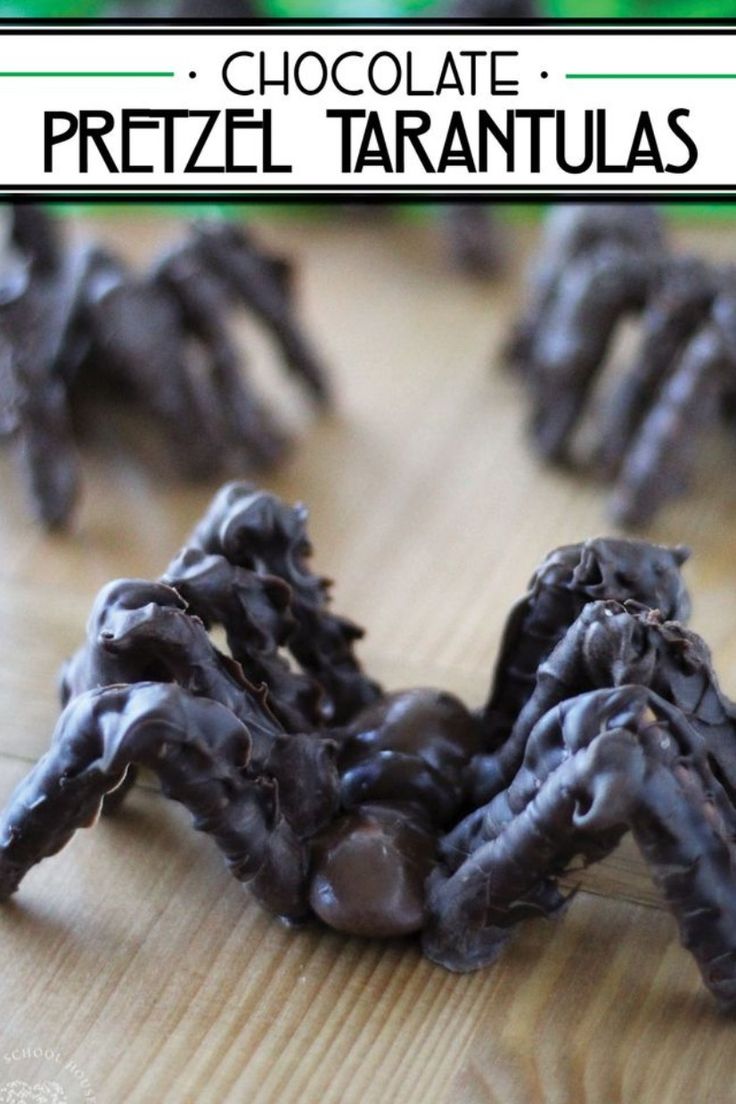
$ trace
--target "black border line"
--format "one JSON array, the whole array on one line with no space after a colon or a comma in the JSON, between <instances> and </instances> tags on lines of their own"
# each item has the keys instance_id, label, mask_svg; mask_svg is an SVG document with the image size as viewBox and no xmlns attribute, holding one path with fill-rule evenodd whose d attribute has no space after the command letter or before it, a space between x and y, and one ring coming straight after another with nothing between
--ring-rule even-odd
<instances>
[{"instance_id":1,"label":"black border line","mask_svg":"<svg viewBox=\"0 0 736 1104\"><path fill-rule=\"evenodd\" d=\"M684 203L736 203L736 185L691 184L682 192L668 184L638 185L495 185L490 187L479 184L406 185L398 184L367 185L362 183L337 185L221 185L204 189L199 185L141 184L121 185L14 185L11 191L0 186L0 200L27 203L42 199L49 202L140 203L182 203L205 202L232 203L322 203L344 198L362 203L449 202L539 203L551 200L566 202L634 202L655 198ZM428 34L457 34L473 30L488 30L501 35L587 35L592 29L607 35L736 35L736 19L603 19L599 18L511 20L416 18L357 18L216 20L130 18L110 19L1 17L0 35L25 35L35 30L46 35L171 35L269 35L277 31L290 34L313 34L316 29L327 35L358 33L371 35L415 33L419 29Z\"/></svg>"},{"instance_id":2,"label":"black border line","mask_svg":"<svg viewBox=\"0 0 736 1104\"><path fill-rule=\"evenodd\" d=\"M64 27L95 30L125 26L147 28L177 29L200 28L204 30L218 30L230 28L248 30L254 27L265 27L269 29L304 27L310 31L315 28L358 28L366 26L381 28L451 27L466 28L493 26L501 28L560 28L563 32L577 26L598 29L611 27L626 29L651 27L657 31L680 28L701 28L712 31L722 26L736 26L736 18L648 18L644 17L626 18L579 17L555 18L551 17L520 20L506 19L419 17L331 17L327 18L265 17L234 19L218 19L131 17L103 17L99 18L79 17L6 17L0 17L0 29L4 26L18 26L26 29Z\"/></svg>"},{"instance_id":3,"label":"black border line","mask_svg":"<svg viewBox=\"0 0 736 1104\"><path fill-rule=\"evenodd\" d=\"M528 20L523 23L507 20L460 19L451 21L435 19L392 20L372 19L317 20L289 19L246 21L211 20L206 24L193 20L63 19L55 20L11 19L3 16L0 20L0 33L7 35L26 35L34 30L47 34L76 35L87 33L94 35L114 34L155 36L175 33L183 36L228 34L235 33L253 35L281 32L288 34L313 34L316 29L325 35L350 34L413 34L419 29L428 34L459 34L474 30L488 30L501 35L536 34L554 36L588 35L593 30L612 35L710 35L736 32L736 18L710 21L698 20L612 20L589 19Z\"/></svg>"}]
</instances>

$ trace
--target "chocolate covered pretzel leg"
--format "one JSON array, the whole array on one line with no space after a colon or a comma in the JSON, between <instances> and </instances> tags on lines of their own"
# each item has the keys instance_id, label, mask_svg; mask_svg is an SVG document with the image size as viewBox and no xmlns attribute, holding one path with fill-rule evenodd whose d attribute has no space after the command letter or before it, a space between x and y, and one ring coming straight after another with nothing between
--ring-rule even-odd
<instances>
[{"instance_id":1,"label":"chocolate covered pretzel leg","mask_svg":"<svg viewBox=\"0 0 736 1104\"><path fill-rule=\"evenodd\" d=\"M248 683L239 664L222 653L212 644L202 621L186 612L183 600L170 586L138 580L118 580L100 591L89 622L88 641L65 669L62 687L67 698L94 686L111 684L120 678L133 683L153 679L176 683L193 694L213 699L229 709L248 729L252 744L252 766L255 771L278 780L282 812L299 836L308 837L332 816L337 803L338 785L333 743L317 734L286 734L268 707L268 690Z\"/></svg>"},{"instance_id":2,"label":"chocolate covered pretzel leg","mask_svg":"<svg viewBox=\"0 0 736 1104\"><path fill-rule=\"evenodd\" d=\"M547 555L531 578L527 592L512 608L505 626L488 701L482 713L489 746L503 742L534 688L537 669L589 602L598 600L635 601L661 612L666 620L685 620L689 614L690 602L680 570L689 553L684 547L669 548L643 541L598 538L556 549Z\"/></svg>"},{"instance_id":3,"label":"chocolate covered pretzel leg","mask_svg":"<svg viewBox=\"0 0 736 1104\"><path fill-rule=\"evenodd\" d=\"M481 714L486 747L474 758L468 772L468 786L476 805L484 804L504 781L497 774L496 751L506 743L536 686L540 668L589 601L608 599L622 602L634 600L662 612L665 619L684 619L689 615L690 601L680 570L689 553L684 547L668 548L646 542L600 538L559 548L549 554L532 577L527 593L513 607L507 620L487 702ZM510 773L504 771L503 778L509 781L524 749L520 737L515 751L503 753L512 757Z\"/></svg>"},{"instance_id":4,"label":"chocolate covered pretzel leg","mask_svg":"<svg viewBox=\"0 0 736 1104\"><path fill-rule=\"evenodd\" d=\"M508 739L496 752L481 758L470 770L482 773L483 788L492 796L507 787L522 762L529 734L541 717L559 703L591 689L617 686L628 683L649 687L677 708L702 737L715 769L734 800L736 792L736 707L720 689L705 641L676 622L664 622L658 613L631 603L599 602L589 604L539 669L533 693L522 710Z\"/></svg>"},{"instance_id":5,"label":"chocolate covered pretzel leg","mask_svg":"<svg viewBox=\"0 0 736 1104\"><path fill-rule=\"evenodd\" d=\"M541 243L531 268L527 305L511 336L506 352L509 363L527 376L532 370L536 344L547 326L559 295L565 272L605 244L614 244L641 257L644 263L663 253L665 241L662 219L656 208L646 204L611 204L577 205L554 206L546 220Z\"/></svg>"},{"instance_id":6,"label":"chocolate covered pretzel leg","mask_svg":"<svg viewBox=\"0 0 736 1104\"><path fill-rule=\"evenodd\" d=\"M576 703L575 709L580 713L586 708L595 710L597 716L613 716L632 707L633 687L628 685L607 691L607 699L593 696L605 691L596 691L571 697L545 712L534 723L525 742L522 761L507 787L496 793L487 803L476 808L450 829L441 841L441 852L446 871L455 871L476 849L498 837L534 798L542 785L569 756L570 750L564 739L566 730L561 724L561 718ZM608 835L600 834L588 841L586 848L577 840L578 854L584 855L587 862L596 861L606 855L620 840L622 832L619 828ZM647 700L648 691L641 687L640 694Z\"/></svg>"},{"instance_id":7,"label":"chocolate covered pretzel leg","mask_svg":"<svg viewBox=\"0 0 736 1104\"><path fill-rule=\"evenodd\" d=\"M0 820L0 900L11 896L31 867L62 849L78 828L90 826L99 814L103 798L122 782L131 764L146 766L158 776L164 793L190 810L196 829L212 836L235 878L247 882L257 898L271 910L296 919L305 913L306 850L279 812L276 785L249 772L250 739L247 729L230 711L218 703L195 697L175 685L143 683L91 691L74 699L61 716L49 751L17 788Z\"/></svg>"},{"instance_id":8,"label":"chocolate covered pretzel leg","mask_svg":"<svg viewBox=\"0 0 736 1104\"><path fill-rule=\"evenodd\" d=\"M539 666L533 692L520 712L509 737L496 753L485 760L486 787L491 794L498 793L509 784L521 765L528 739L536 723L553 707L566 700L596 688L607 688L625 684L650 685L656 660L656 647L641 624L620 603L601 601L588 604L551 653Z\"/></svg>"},{"instance_id":9,"label":"chocolate covered pretzel leg","mask_svg":"<svg viewBox=\"0 0 736 1104\"><path fill-rule=\"evenodd\" d=\"M257 398L246 378L244 360L238 345L232 336L223 306L220 286L189 241L165 256L154 269L154 281L169 290L181 307L182 326L201 343L208 359L213 396L217 396L216 415L225 437L233 448L243 449L252 463L261 468L271 467L282 458L288 446L288 436L265 405Z\"/></svg>"},{"instance_id":10,"label":"chocolate covered pretzel leg","mask_svg":"<svg viewBox=\"0 0 736 1104\"><path fill-rule=\"evenodd\" d=\"M629 826L680 926L683 942L694 955L706 985L725 1006L736 999L736 887L732 875L734 852L734 810L708 766L702 742L682 716L652 695L634 686L627 705L621 692L603 691L568 701L556 711L559 743L566 753L558 767L543 780L529 803L489 842L480 844L450 876L439 870L430 879L429 901L430 923L423 940L425 953L441 964L456 970L474 969L494 961L517 922L536 911L557 911L565 901L554 885L574 854L587 852L598 834L609 840Z\"/></svg>"},{"instance_id":11,"label":"chocolate covered pretzel leg","mask_svg":"<svg viewBox=\"0 0 736 1104\"><path fill-rule=\"evenodd\" d=\"M729 286L717 297L711 312L712 320L697 331L676 363L655 404L651 406L622 465L611 503L612 513L617 520L628 525L643 524L667 501L685 490L695 460L701 429L712 419L725 378L736 377L736 274L731 273Z\"/></svg>"},{"instance_id":12,"label":"chocolate covered pretzel leg","mask_svg":"<svg viewBox=\"0 0 736 1104\"><path fill-rule=\"evenodd\" d=\"M30 502L37 517L46 528L59 528L67 524L77 500L81 480L63 360L82 292L86 263L83 253L73 251L60 260L55 253L53 238L47 235L45 218L37 227L33 218L22 222L20 242L28 252L25 271L7 274L0 300L0 436L9 436L13 441Z\"/></svg>"},{"instance_id":13,"label":"chocolate covered pretzel leg","mask_svg":"<svg viewBox=\"0 0 736 1104\"><path fill-rule=\"evenodd\" d=\"M567 458L570 443L619 322L628 314L644 306L656 266L651 260L647 263L639 253L617 244L607 243L573 263L561 276L554 301L546 312L546 324L536 337L532 355L530 382L533 405L530 432L536 451L547 460L561 461Z\"/></svg>"},{"instance_id":14,"label":"chocolate covered pretzel leg","mask_svg":"<svg viewBox=\"0 0 736 1104\"><path fill-rule=\"evenodd\" d=\"M149 276L131 274L118 258L101 250L95 250L87 277L82 329L87 336L88 351L79 386L107 388L146 406L173 445L175 460L184 473L195 478L215 473L222 468L222 443L217 434L217 412L209 389L194 372L186 344L186 332L181 323L180 307L169 291Z\"/></svg>"},{"instance_id":15,"label":"chocolate covered pretzel leg","mask_svg":"<svg viewBox=\"0 0 736 1104\"><path fill-rule=\"evenodd\" d=\"M11 236L14 243L36 274L49 274L57 270L62 263L62 253L60 237L56 221L43 208L33 204L15 204L11 208Z\"/></svg>"},{"instance_id":16,"label":"chocolate covered pretzel leg","mask_svg":"<svg viewBox=\"0 0 736 1104\"><path fill-rule=\"evenodd\" d=\"M313 678L291 668L279 650L287 644L296 624L290 610L291 592L287 584L275 576L263 575L232 564L222 556L208 554L197 548L185 547L166 570L163 581L174 587L185 600L190 612L200 617L207 626L220 625L225 629L230 653L241 665L248 680L256 685L263 684L269 689L268 707L288 732L306 732L321 726L320 708L321 690Z\"/></svg>"},{"instance_id":17,"label":"chocolate covered pretzel leg","mask_svg":"<svg viewBox=\"0 0 736 1104\"><path fill-rule=\"evenodd\" d=\"M379 696L380 688L362 670L353 650L353 644L363 636L362 630L352 622L328 611L329 581L311 572L308 562L312 550L306 528L307 512L301 504L290 508L273 495L256 490L248 483L230 483L218 493L204 517L192 534L188 543L211 554L222 555L232 563L258 572L277 576L290 586L292 594L291 609L297 625L288 640L288 648L303 670L313 677L323 689L324 722L334 724L346 723Z\"/></svg>"},{"instance_id":18,"label":"chocolate covered pretzel leg","mask_svg":"<svg viewBox=\"0 0 736 1104\"><path fill-rule=\"evenodd\" d=\"M602 413L597 462L605 478L615 478L626 458L629 448L667 381L673 365L696 330L706 319L717 290L717 273L712 267L694 256L668 259L641 317L641 335L634 361L614 390Z\"/></svg>"},{"instance_id":19,"label":"chocolate covered pretzel leg","mask_svg":"<svg viewBox=\"0 0 736 1104\"><path fill-rule=\"evenodd\" d=\"M329 403L330 396L325 372L318 358L298 324L293 303L291 266L284 260L270 256L258 248L251 235L242 227L229 222L210 221L198 224L194 229L194 246L211 272L217 276L233 301L251 309L267 327L282 350L288 367L304 384L315 402L323 406Z\"/></svg>"},{"instance_id":20,"label":"chocolate covered pretzel leg","mask_svg":"<svg viewBox=\"0 0 736 1104\"><path fill-rule=\"evenodd\" d=\"M485 206L451 202L443 213L444 231L452 261L456 269L465 275L476 278L487 278L498 274L504 259L504 239L496 220Z\"/></svg>"}]
</instances>

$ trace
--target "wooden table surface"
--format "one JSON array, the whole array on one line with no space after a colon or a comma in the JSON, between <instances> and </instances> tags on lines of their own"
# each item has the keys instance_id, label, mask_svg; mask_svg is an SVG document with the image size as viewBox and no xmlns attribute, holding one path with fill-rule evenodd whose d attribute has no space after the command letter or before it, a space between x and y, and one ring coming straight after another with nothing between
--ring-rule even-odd
<instances>
[{"instance_id":1,"label":"wooden table surface","mask_svg":"<svg viewBox=\"0 0 736 1104\"><path fill-rule=\"evenodd\" d=\"M61 855L35 869L14 901L0 911L0 1100L45 1100L39 1085L56 1081L64 1091L52 1100L105 1102L284 1102L589 1104L725 1104L736 1099L736 1023L716 1013L631 847L589 872L564 921L528 923L496 967L457 977L423 960L412 942L366 943L321 930L290 931L260 910L227 874L209 841L194 834L183 811L140 786L122 815L78 836ZM288 464L268 485L284 497L308 502L318 567L335 578L335 607L368 626L363 660L390 687L437 684L480 703L506 611L544 552L558 544L609 531L598 487L539 468L523 447L524 397L497 365L499 346L520 299L520 272L536 231L515 229L509 278L499 284L470 284L450 272L431 228L343 214L334 219L264 220L263 237L300 258L303 311L334 372L339 412L316 424L279 375L270 345L254 327L241 325L256 375L282 404L300 439ZM8 456L0 464L0 800L46 746L56 717L55 672L80 637L97 587L116 575L158 575L208 500L212 487L181 487L149 459L158 451L148 438L132 456L121 455L119 433L104 425L86 450L84 496L76 527L68 536L48 538L28 521ZM719 438L705 443L693 495L664 513L647 535L694 547L686 573L695 597L694 625L711 643L725 688L736 693L736 488L733 443ZM177 230L165 220L109 214L82 225L138 259ZM700 227L676 232L681 241L724 258L736 243L736 229ZM12 1081L26 1085L26 1096L9 1096Z\"/></svg>"}]
</instances>

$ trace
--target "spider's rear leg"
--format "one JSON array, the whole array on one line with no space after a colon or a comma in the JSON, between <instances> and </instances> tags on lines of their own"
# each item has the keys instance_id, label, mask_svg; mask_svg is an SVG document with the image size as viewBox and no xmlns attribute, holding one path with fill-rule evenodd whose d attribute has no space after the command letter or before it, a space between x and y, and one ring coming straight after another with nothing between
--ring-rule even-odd
<instances>
[{"instance_id":1,"label":"spider's rear leg","mask_svg":"<svg viewBox=\"0 0 736 1104\"><path fill-rule=\"evenodd\" d=\"M294 733L313 731L321 726L320 700L321 689L315 680L291 667L279 650L287 645L295 626L291 608L291 588L278 577L255 572L231 563L224 556L209 554L198 548L185 547L167 568L163 581L176 588L188 604L189 613L200 617L207 626L220 625L225 628L229 650L233 658L240 663L248 680L256 685L264 683L269 689L268 706L287 731Z\"/></svg>"}]
</instances>

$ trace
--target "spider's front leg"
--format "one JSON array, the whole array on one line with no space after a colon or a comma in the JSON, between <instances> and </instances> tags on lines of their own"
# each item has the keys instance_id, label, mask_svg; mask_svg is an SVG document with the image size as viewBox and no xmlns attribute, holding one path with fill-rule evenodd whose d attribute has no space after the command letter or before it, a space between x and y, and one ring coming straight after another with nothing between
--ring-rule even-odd
<instances>
[{"instance_id":1,"label":"spider's front leg","mask_svg":"<svg viewBox=\"0 0 736 1104\"><path fill-rule=\"evenodd\" d=\"M265 405L256 397L245 377L243 358L236 343L231 337L223 301L222 288L189 242L165 256L154 269L154 281L168 289L180 304L182 323L189 333L199 341L210 361L210 377L222 427L233 448L245 450L251 463L264 468L272 466L282 458L288 447L288 438Z\"/></svg>"},{"instance_id":2,"label":"spider's front leg","mask_svg":"<svg viewBox=\"0 0 736 1104\"><path fill-rule=\"evenodd\" d=\"M736 811L709 768L703 743L679 712L637 686L597 692L564 702L530 734L528 770L536 764L541 768L537 786L520 786L518 814L502 817L491 840L479 841L452 873L438 868L429 881L430 923L424 937L425 954L453 970L471 970L494 961L518 921L535 913L557 911L565 902L555 883L575 855L599 859L630 827L679 925L683 944L693 953L707 987L726 1006L736 1000L736 896L734 832Z\"/></svg>"},{"instance_id":3,"label":"spider's front leg","mask_svg":"<svg viewBox=\"0 0 736 1104\"><path fill-rule=\"evenodd\" d=\"M604 477L615 478L625 460L631 444L648 413L656 404L673 366L684 347L707 317L717 290L718 275L715 269L695 257L674 257L666 262L641 318L639 345L634 362L615 389L603 412L597 463Z\"/></svg>"},{"instance_id":4,"label":"spider's front leg","mask_svg":"<svg viewBox=\"0 0 736 1104\"><path fill-rule=\"evenodd\" d=\"M253 310L270 331L278 343L286 359L287 367L304 383L315 402L321 406L328 406L330 399L329 388L323 367L297 322L293 300L291 266L284 260L270 256L258 247L249 233L242 227L229 222L203 222L195 227L194 249L199 253L205 266L219 279L233 301Z\"/></svg>"},{"instance_id":5,"label":"spider's front leg","mask_svg":"<svg viewBox=\"0 0 736 1104\"><path fill-rule=\"evenodd\" d=\"M663 503L685 490L697 452L698 432L713 416L719 400L736 374L736 271L732 270L723 275L724 286L714 301L709 318L690 340L643 420L621 469L611 502L611 512L618 522L628 525L645 524Z\"/></svg>"},{"instance_id":6,"label":"spider's front leg","mask_svg":"<svg viewBox=\"0 0 736 1104\"><path fill-rule=\"evenodd\" d=\"M211 554L222 555L233 564L283 579L291 589L291 609L297 625L288 640L288 648L303 670L315 679L323 691L323 722L336 725L347 723L380 695L380 687L363 672L352 645L364 635L361 629L348 619L329 611L329 581L311 572L308 561L312 550L306 528L307 512L301 504L290 508L274 496L255 489L251 484L235 482L225 486L216 496L207 512L190 537L188 543Z\"/></svg>"},{"instance_id":7,"label":"spider's front leg","mask_svg":"<svg viewBox=\"0 0 736 1104\"><path fill-rule=\"evenodd\" d=\"M638 251L615 243L605 243L571 264L561 276L546 314L546 323L536 336L532 353L529 380L532 402L531 436L537 452L548 461L563 461L568 457L570 440L582 414L590 392L604 361L618 324L629 313L640 310L645 304L655 266Z\"/></svg>"},{"instance_id":8,"label":"spider's front leg","mask_svg":"<svg viewBox=\"0 0 736 1104\"><path fill-rule=\"evenodd\" d=\"M187 612L181 597L166 584L132 580L118 580L103 588L94 605L88 628L88 640L64 670L63 687L67 698L94 687L120 681L135 683L151 680L174 682L191 693L220 703L248 728L252 744L251 767L259 774L278 781L281 809L298 836L306 838L331 819L337 803L338 785L332 741L310 733L286 734L267 704L267 689L255 687L244 677L241 666L214 647L201 620Z\"/></svg>"},{"instance_id":9,"label":"spider's front leg","mask_svg":"<svg viewBox=\"0 0 736 1104\"><path fill-rule=\"evenodd\" d=\"M510 780L511 774L498 775L498 758L535 690L540 669L590 601L609 600L622 603L632 600L662 612L664 619L685 619L689 613L689 597L680 572L689 552L681 547L669 548L642 541L599 538L553 550L532 576L527 593L515 604L507 620L487 702L480 715L485 738L483 751L474 757L468 772L468 787L476 805L484 804L501 786ZM523 744L502 754L513 756L509 769L515 771Z\"/></svg>"},{"instance_id":10,"label":"spider's front leg","mask_svg":"<svg viewBox=\"0 0 736 1104\"><path fill-rule=\"evenodd\" d=\"M221 625L225 629L230 653L241 665L248 680L255 685L264 684L269 690L268 705L287 732L306 732L320 728L322 721L320 703L322 692L317 682L304 673L293 669L279 651L286 646L296 624L290 610L291 591L287 584L277 576L265 575L232 564L222 556L208 554L197 548L185 547L168 567L163 579L185 599L190 613L200 617L206 626Z\"/></svg>"},{"instance_id":11,"label":"spider's front leg","mask_svg":"<svg viewBox=\"0 0 736 1104\"><path fill-rule=\"evenodd\" d=\"M529 734L524 765L507 793L500 794L487 806L477 810L457 826L440 844L444 862L430 880L428 906L430 917L423 948L431 959L459 972L479 968L495 960L517 922L535 915L553 914L566 904L556 880L576 853L590 851L593 841L574 824L573 814L581 799L581 790L596 776L595 785L604 786L607 776L600 759L586 746L603 731L618 736L640 715L647 695L636 687L625 691L604 691L572 698L542 718ZM604 834L610 851L620 839L626 824L626 809L621 809L621 793L617 804L610 806ZM573 749L587 751L585 760L573 756ZM602 841L594 857L603 857L605 850Z\"/></svg>"},{"instance_id":12,"label":"spider's front leg","mask_svg":"<svg viewBox=\"0 0 736 1104\"><path fill-rule=\"evenodd\" d=\"M471 773L480 769L484 792L493 797L507 787L521 765L530 732L546 712L571 697L598 688L614 687L629 683L650 688L661 698L675 706L702 738L714 770L736 802L736 707L720 689L708 648L700 637L676 622L664 622L658 613L631 602L624 606L615 602L589 603L539 669L534 689L504 744L494 753L480 757L480 764L471 764Z\"/></svg>"},{"instance_id":13,"label":"spider's front leg","mask_svg":"<svg viewBox=\"0 0 736 1104\"><path fill-rule=\"evenodd\" d=\"M129 273L117 258L98 250L92 259L87 277L83 322L89 348L79 385L84 388L107 387L147 408L165 432L173 447L177 463L187 475L197 479L222 469L223 444L217 423L217 411L208 388L202 386L192 365L179 305L168 289L148 276L139 277Z\"/></svg>"},{"instance_id":14,"label":"spider's front leg","mask_svg":"<svg viewBox=\"0 0 736 1104\"><path fill-rule=\"evenodd\" d=\"M455 846L455 830L458 834L457 854L464 853L468 839L481 839L488 831L487 813L491 799L498 798L501 808L507 799L507 791L522 768L531 733L543 718L564 702L595 689L613 688L626 684L650 687L658 658L657 639L642 623L617 602L600 601L589 603L538 668L533 689L505 741L494 752L485 752L473 758L468 768L468 787L477 807L449 836L449 845Z\"/></svg>"},{"instance_id":15,"label":"spider's front leg","mask_svg":"<svg viewBox=\"0 0 736 1104\"><path fill-rule=\"evenodd\" d=\"M296 920L306 914L306 848L280 814L275 785L248 772L251 741L247 729L228 709L213 701L195 697L175 685L143 683L90 691L74 699L60 717L50 750L16 789L0 819L0 899L8 899L32 866L63 848L78 828L90 826L97 818L104 798L119 786L131 764L146 766L158 776L165 794L192 812L195 828L212 836L235 878L248 883L257 898L272 911Z\"/></svg>"},{"instance_id":16,"label":"spider's front leg","mask_svg":"<svg viewBox=\"0 0 736 1104\"><path fill-rule=\"evenodd\" d=\"M546 220L541 244L532 265L529 283L528 303L521 318L514 328L506 350L506 359L527 378L532 372L535 346L548 324L564 277L569 269L605 244L613 244L641 254L642 258L649 258L664 251L664 229L661 217L651 205L564 205L553 208Z\"/></svg>"}]
</instances>

